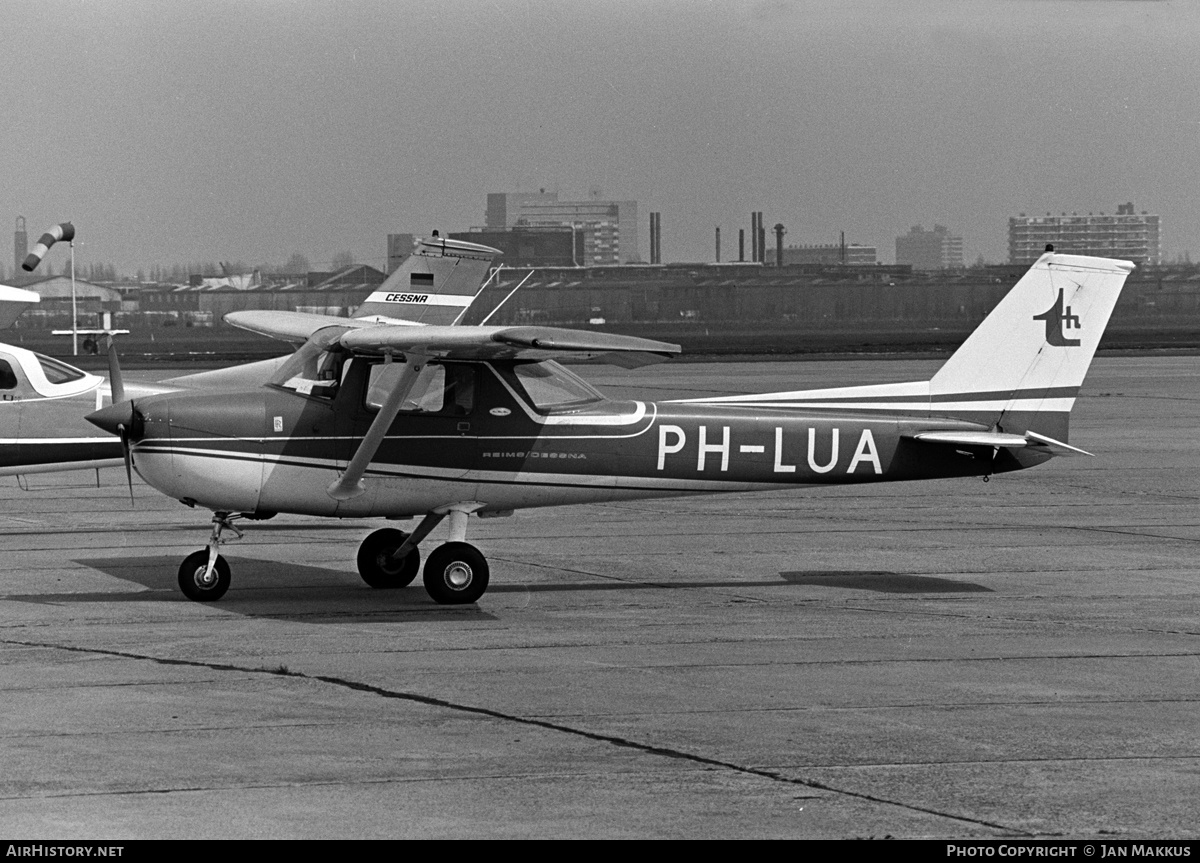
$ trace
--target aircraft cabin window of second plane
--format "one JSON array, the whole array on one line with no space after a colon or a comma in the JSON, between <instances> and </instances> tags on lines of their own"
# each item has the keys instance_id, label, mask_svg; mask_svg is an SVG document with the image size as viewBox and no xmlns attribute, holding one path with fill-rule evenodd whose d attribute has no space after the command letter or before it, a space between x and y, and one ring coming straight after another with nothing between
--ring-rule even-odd
<instances>
[{"instance_id":1,"label":"aircraft cabin window of second plane","mask_svg":"<svg viewBox=\"0 0 1200 863\"><path fill-rule=\"evenodd\" d=\"M0 360L0 389L6 390L15 389L18 385L18 381L15 374L7 360Z\"/></svg>"},{"instance_id":2,"label":"aircraft cabin window of second plane","mask_svg":"<svg viewBox=\"0 0 1200 863\"><path fill-rule=\"evenodd\" d=\"M48 382L52 384L60 385L84 378L84 373L77 369L50 357L40 354L35 354Z\"/></svg>"}]
</instances>

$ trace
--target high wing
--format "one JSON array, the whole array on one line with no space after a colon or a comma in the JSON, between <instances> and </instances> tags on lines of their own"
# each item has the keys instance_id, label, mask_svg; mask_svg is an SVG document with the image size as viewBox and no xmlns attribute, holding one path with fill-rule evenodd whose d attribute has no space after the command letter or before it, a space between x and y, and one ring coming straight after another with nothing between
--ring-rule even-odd
<instances>
[{"instance_id":1,"label":"high wing","mask_svg":"<svg viewBox=\"0 0 1200 863\"><path fill-rule=\"evenodd\" d=\"M306 342L323 334L319 342L327 349L337 344L354 354L373 355L412 353L426 357L476 360L497 359L595 359L628 368L634 368L668 359L680 353L679 345L634 337L561 328L532 326L414 326L377 323L315 314L260 311L243 311L226 314L225 320L235 326L288 341Z\"/></svg>"},{"instance_id":2,"label":"high wing","mask_svg":"<svg viewBox=\"0 0 1200 863\"><path fill-rule=\"evenodd\" d=\"M380 355L390 353L418 354L425 357L479 360L492 359L593 359L628 368L634 368L668 359L681 352L678 345L635 337L560 328L528 326L490 327L411 327L378 326L348 330L338 339L341 346L354 353Z\"/></svg>"}]
</instances>

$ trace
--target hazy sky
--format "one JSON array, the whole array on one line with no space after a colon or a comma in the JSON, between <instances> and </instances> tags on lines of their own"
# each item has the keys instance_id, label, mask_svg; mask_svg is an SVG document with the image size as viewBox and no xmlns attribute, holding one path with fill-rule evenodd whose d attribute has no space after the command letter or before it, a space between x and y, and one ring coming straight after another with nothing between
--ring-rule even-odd
<instances>
[{"instance_id":1,"label":"hazy sky","mask_svg":"<svg viewBox=\"0 0 1200 863\"><path fill-rule=\"evenodd\" d=\"M177 262L281 263L298 250L318 269L342 249L382 267L386 233L464 230L482 224L487 192L551 189L573 199L598 186L606 198L638 201L642 255L648 258L648 213L662 212L664 260L712 260L714 226L722 226L724 259L735 257L737 229L749 228L752 209L787 227L787 244L850 241L876 245L884 262L894 259L894 238L915 224L943 224L964 237L966 259L1006 260L1007 217L1018 213L1113 212L1124 201L1162 216L1166 257L1200 251L1200 4L1192 0L587 0L524 0L176 2L23 2L0 1L0 82L6 114L0 130L0 210L9 226L25 215L32 245L48 226L69 219L77 224L77 259L133 269Z\"/></svg>"}]
</instances>

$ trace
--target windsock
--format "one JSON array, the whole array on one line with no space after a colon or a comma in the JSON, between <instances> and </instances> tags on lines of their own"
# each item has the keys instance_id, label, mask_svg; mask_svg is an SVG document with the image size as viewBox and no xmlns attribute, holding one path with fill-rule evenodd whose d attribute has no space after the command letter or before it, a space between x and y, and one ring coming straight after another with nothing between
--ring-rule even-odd
<instances>
[{"instance_id":1,"label":"windsock","mask_svg":"<svg viewBox=\"0 0 1200 863\"><path fill-rule=\"evenodd\" d=\"M54 243L58 241L73 241L75 234L74 226L68 221L54 226L42 235L38 243L25 259L22 264L22 268L28 272L32 272L38 265Z\"/></svg>"}]
</instances>

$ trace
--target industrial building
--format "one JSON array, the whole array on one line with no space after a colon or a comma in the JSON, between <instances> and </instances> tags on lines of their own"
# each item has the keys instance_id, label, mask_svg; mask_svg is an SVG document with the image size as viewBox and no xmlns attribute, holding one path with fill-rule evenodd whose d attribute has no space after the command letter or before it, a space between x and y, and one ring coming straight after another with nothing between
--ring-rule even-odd
<instances>
[{"instance_id":1,"label":"industrial building","mask_svg":"<svg viewBox=\"0 0 1200 863\"><path fill-rule=\"evenodd\" d=\"M543 189L536 193L488 193L485 217L485 231L500 231L525 228L565 227L579 233L583 252L579 265L604 266L641 262L638 240L637 203L633 201L615 201L601 200L597 191L587 201L559 201L557 192L547 192Z\"/></svg>"},{"instance_id":2,"label":"industrial building","mask_svg":"<svg viewBox=\"0 0 1200 863\"><path fill-rule=\"evenodd\" d=\"M895 243L897 264L907 264L919 270L954 269L963 267L963 241L961 236L952 235L945 226L935 225L932 231L926 231L920 224L911 228L908 234L897 237Z\"/></svg>"},{"instance_id":3,"label":"industrial building","mask_svg":"<svg viewBox=\"0 0 1200 863\"><path fill-rule=\"evenodd\" d=\"M877 263L877 247L853 243L843 244L821 244L789 246L782 249L783 266L812 264L833 265L873 265Z\"/></svg>"},{"instance_id":4,"label":"industrial building","mask_svg":"<svg viewBox=\"0 0 1200 863\"><path fill-rule=\"evenodd\" d=\"M518 225L508 230L474 229L468 232L448 233L449 238L485 245L500 250L504 255L501 261L505 267L561 267L580 266L587 258L585 232L566 226L532 226Z\"/></svg>"},{"instance_id":5,"label":"industrial building","mask_svg":"<svg viewBox=\"0 0 1200 863\"><path fill-rule=\"evenodd\" d=\"M1063 213L1059 216L1030 217L1023 214L1009 219L1009 262L1013 264L1031 264L1042 254L1048 244L1052 244L1057 252L1123 259L1139 264L1161 264L1160 216L1144 212L1135 214L1132 202L1118 206L1116 215Z\"/></svg>"}]
</instances>

